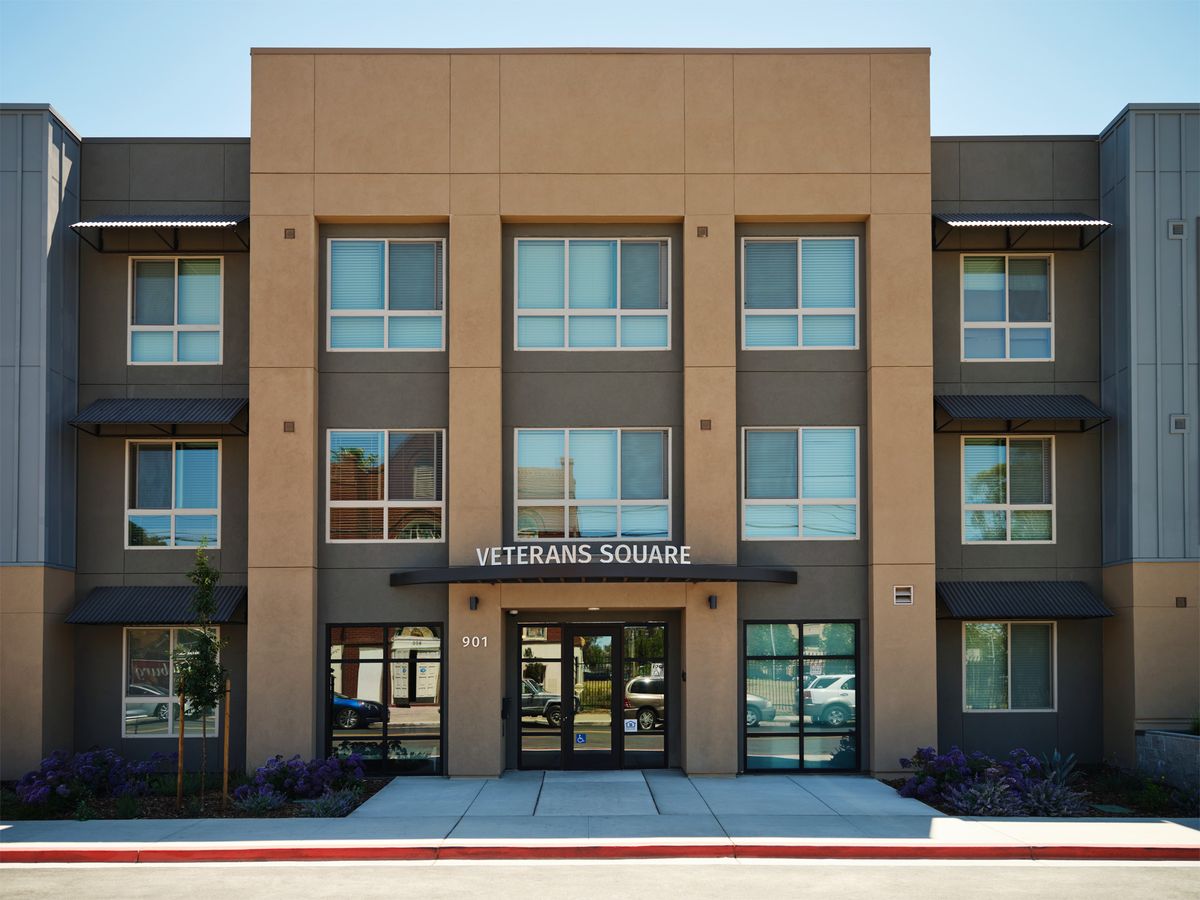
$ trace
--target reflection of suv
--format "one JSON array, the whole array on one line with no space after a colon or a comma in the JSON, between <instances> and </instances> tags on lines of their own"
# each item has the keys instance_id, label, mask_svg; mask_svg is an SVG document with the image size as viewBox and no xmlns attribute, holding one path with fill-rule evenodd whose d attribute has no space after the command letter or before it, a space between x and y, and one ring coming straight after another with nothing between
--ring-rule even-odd
<instances>
[{"instance_id":1,"label":"reflection of suv","mask_svg":"<svg viewBox=\"0 0 1200 900\"><path fill-rule=\"evenodd\" d=\"M629 681L625 687L624 710L637 710L638 730L643 731L651 730L662 723L664 716L664 681L663 677L641 676ZM767 699L748 693L745 696L746 726L752 727L763 721L770 721L775 719L777 711L774 705Z\"/></svg>"},{"instance_id":2,"label":"reflection of suv","mask_svg":"<svg viewBox=\"0 0 1200 900\"><path fill-rule=\"evenodd\" d=\"M542 685L527 678L522 678L521 717L542 717L553 727L559 727L562 721L561 698L559 694L545 691ZM579 712L580 702L577 695L574 699L574 712Z\"/></svg>"},{"instance_id":3,"label":"reflection of suv","mask_svg":"<svg viewBox=\"0 0 1200 900\"><path fill-rule=\"evenodd\" d=\"M813 722L834 727L840 727L855 719L856 695L856 675L829 675L816 678L803 693L804 714L811 717Z\"/></svg>"}]
</instances>

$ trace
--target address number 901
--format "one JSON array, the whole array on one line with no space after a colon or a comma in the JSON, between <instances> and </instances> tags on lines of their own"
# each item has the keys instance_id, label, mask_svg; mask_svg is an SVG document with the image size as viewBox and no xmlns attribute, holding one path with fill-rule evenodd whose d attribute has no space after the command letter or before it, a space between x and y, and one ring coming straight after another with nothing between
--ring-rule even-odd
<instances>
[{"instance_id":1,"label":"address number 901","mask_svg":"<svg viewBox=\"0 0 1200 900\"><path fill-rule=\"evenodd\" d=\"M462 646L465 648L474 648L487 647L488 641L487 636L482 636L477 635L473 636L462 636Z\"/></svg>"}]
</instances>

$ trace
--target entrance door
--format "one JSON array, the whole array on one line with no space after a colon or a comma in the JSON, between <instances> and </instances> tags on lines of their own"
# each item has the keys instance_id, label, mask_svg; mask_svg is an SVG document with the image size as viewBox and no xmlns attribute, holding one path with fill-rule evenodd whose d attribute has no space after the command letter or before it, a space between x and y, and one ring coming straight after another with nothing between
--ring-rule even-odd
<instances>
[{"instance_id":1,"label":"entrance door","mask_svg":"<svg viewBox=\"0 0 1200 900\"><path fill-rule=\"evenodd\" d=\"M621 627L609 625L571 625L566 628L567 673L565 697L575 697L573 704L565 704L564 769L618 769L621 764L619 727L622 696L619 678L621 671Z\"/></svg>"}]
</instances>

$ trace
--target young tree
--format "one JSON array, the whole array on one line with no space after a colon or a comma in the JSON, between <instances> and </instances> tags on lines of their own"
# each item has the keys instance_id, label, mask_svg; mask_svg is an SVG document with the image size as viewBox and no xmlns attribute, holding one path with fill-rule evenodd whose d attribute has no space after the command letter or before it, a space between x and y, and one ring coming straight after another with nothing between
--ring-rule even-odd
<instances>
[{"instance_id":1,"label":"young tree","mask_svg":"<svg viewBox=\"0 0 1200 900\"><path fill-rule=\"evenodd\" d=\"M180 641L173 660L178 693L185 699L181 703L179 726L182 734L187 711L200 716L202 731L200 785L200 804L203 811L207 755L207 719L223 698L227 671L220 665L219 656L224 643L211 625L216 612L215 591L221 573L210 563L206 550L207 541L203 541L197 550L195 564L187 576L196 586L193 604L195 627L188 629L187 643Z\"/></svg>"}]
</instances>

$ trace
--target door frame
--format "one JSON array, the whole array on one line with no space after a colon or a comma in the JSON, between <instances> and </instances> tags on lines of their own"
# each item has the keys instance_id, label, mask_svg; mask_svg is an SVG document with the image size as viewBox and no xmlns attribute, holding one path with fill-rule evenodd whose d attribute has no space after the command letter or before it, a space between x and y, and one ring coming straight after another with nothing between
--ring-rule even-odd
<instances>
[{"instance_id":1,"label":"door frame","mask_svg":"<svg viewBox=\"0 0 1200 900\"><path fill-rule=\"evenodd\" d=\"M621 717L623 694L623 657L624 623L586 623L575 622L563 624L562 657L563 672L570 675L564 679L563 701L561 766L563 770L618 770L623 768L623 726ZM574 699L576 687L573 650L574 639L579 636L609 636L612 642L610 664L610 759L599 763L585 755L576 756L574 733ZM573 698L568 704L566 696Z\"/></svg>"}]
</instances>

